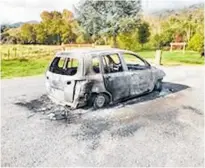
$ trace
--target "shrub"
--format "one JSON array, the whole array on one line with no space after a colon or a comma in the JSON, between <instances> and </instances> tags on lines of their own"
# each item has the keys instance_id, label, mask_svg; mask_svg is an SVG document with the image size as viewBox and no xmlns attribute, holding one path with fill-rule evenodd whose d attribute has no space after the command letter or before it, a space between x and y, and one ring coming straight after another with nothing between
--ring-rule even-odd
<instances>
[{"instance_id":1,"label":"shrub","mask_svg":"<svg viewBox=\"0 0 205 168\"><path fill-rule=\"evenodd\" d=\"M200 52L203 50L204 44L204 35L199 33L198 33L194 34L194 35L190 40L188 44L188 49Z\"/></svg>"}]
</instances>

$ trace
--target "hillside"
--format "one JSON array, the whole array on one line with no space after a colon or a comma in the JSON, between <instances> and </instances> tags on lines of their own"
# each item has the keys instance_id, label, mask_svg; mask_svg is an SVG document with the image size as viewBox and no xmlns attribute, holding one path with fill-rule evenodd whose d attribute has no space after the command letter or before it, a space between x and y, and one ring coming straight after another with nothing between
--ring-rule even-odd
<instances>
[{"instance_id":1,"label":"hillside","mask_svg":"<svg viewBox=\"0 0 205 168\"><path fill-rule=\"evenodd\" d=\"M10 28L17 28L26 23L35 24L40 23L38 21L32 20L31 21L23 22L18 22L10 24L3 24L0 26L4 27L3 26Z\"/></svg>"},{"instance_id":2,"label":"hillside","mask_svg":"<svg viewBox=\"0 0 205 168\"><path fill-rule=\"evenodd\" d=\"M144 14L143 19L149 23L150 27L152 27L152 32L153 34L160 33L161 29L161 23L165 21L170 19L171 18L175 18L179 19L184 20L184 21L188 19L188 18L194 21L194 22L203 23L204 19L204 5L203 3L199 3L199 4L192 5L188 7L182 9L168 10L163 10L151 13L152 14Z\"/></svg>"},{"instance_id":3,"label":"hillside","mask_svg":"<svg viewBox=\"0 0 205 168\"><path fill-rule=\"evenodd\" d=\"M153 17L162 18L162 19L166 18L170 16L176 15L189 12L194 12L198 10L204 10L204 4L202 3L197 3L199 4L195 4L184 8L178 9L170 9L162 10L154 12L153 12L150 14L149 15Z\"/></svg>"}]
</instances>

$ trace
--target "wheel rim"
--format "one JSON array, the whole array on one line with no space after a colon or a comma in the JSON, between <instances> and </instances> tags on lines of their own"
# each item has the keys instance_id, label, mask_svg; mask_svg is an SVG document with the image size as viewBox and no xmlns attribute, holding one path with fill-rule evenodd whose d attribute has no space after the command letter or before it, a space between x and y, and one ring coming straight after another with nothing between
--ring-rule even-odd
<instances>
[{"instance_id":1,"label":"wheel rim","mask_svg":"<svg viewBox=\"0 0 205 168\"><path fill-rule=\"evenodd\" d=\"M105 97L101 95L98 95L96 99L96 103L99 107L103 107L105 103Z\"/></svg>"}]
</instances>

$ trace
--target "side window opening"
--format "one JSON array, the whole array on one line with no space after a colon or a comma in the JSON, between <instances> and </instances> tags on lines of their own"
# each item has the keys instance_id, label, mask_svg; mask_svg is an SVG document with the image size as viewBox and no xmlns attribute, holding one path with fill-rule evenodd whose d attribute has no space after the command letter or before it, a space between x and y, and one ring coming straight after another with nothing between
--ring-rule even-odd
<instances>
[{"instance_id":1,"label":"side window opening","mask_svg":"<svg viewBox=\"0 0 205 168\"><path fill-rule=\"evenodd\" d=\"M63 68L65 63L65 58L60 58L58 62L58 66L59 68Z\"/></svg>"},{"instance_id":2,"label":"side window opening","mask_svg":"<svg viewBox=\"0 0 205 168\"><path fill-rule=\"evenodd\" d=\"M123 70L120 58L118 54L111 54L103 56L103 61L104 73L114 73L123 71Z\"/></svg>"},{"instance_id":3,"label":"side window opening","mask_svg":"<svg viewBox=\"0 0 205 168\"><path fill-rule=\"evenodd\" d=\"M67 60L65 68L65 75L71 75L72 76L76 74L77 72L77 71L79 64L78 60L74 58L67 58Z\"/></svg>"},{"instance_id":4,"label":"side window opening","mask_svg":"<svg viewBox=\"0 0 205 168\"><path fill-rule=\"evenodd\" d=\"M123 56L125 62L127 66L128 70L143 70L148 68L148 66L146 62L142 59L141 59L138 57L132 54L127 54L126 52Z\"/></svg>"},{"instance_id":5,"label":"side window opening","mask_svg":"<svg viewBox=\"0 0 205 168\"><path fill-rule=\"evenodd\" d=\"M79 63L77 59L71 58L55 57L49 69L52 72L57 74L66 75L70 75L72 76L76 74L77 72L78 67Z\"/></svg>"},{"instance_id":6,"label":"side window opening","mask_svg":"<svg viewBox=\"0 0 205 168\"><path fill-rule=\"evenodd\" d=\"M100 74L100 69L99 64L100 66L98 57L94 57L93 59L92 57L92 68L94 72L98 74L99 72Z\"/></svg>"}]
</instances>

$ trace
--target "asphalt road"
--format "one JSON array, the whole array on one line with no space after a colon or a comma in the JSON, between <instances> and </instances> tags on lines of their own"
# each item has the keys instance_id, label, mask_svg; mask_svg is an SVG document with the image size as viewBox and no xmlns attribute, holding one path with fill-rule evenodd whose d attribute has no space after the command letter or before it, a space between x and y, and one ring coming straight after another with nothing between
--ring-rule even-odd
<instances>
[{"instance_id":1,"label":"asphalt road","mask_svg":"<svg viewBox=\"0 0 205 168\"><path fill-rule=\"evenodd\" d=\"M45 96L44 79L42 76L1 80L1 108L1 166L35 167L56 166L129 166L147 166L198 167L204 167L204 93L204 67L200 66L178 67L163 68L167 75L164 80L163 91L159 93L155 92L145 96L127 101L102 110L82 109L70 114L70 118L68 121L62 120L52 120L48 119L52 111L56 112L66 110L61 107L52 105Z\"/></svg>"}]
</instances>

